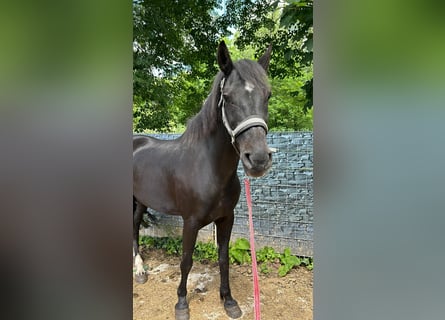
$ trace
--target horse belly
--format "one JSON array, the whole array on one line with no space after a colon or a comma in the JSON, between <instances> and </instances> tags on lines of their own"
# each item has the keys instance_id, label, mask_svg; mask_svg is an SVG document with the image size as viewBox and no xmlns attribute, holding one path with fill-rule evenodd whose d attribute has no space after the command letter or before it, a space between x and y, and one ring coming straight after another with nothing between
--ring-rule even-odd
<instances>
[{"instance_id":1,"label":"horse belly","mask_svg":"<svg viewBox=\"0 0 445 320\"><path fill-rule=\"evenodd\" d=\"M144 175L144 177L138 181L138 183L134 184L134 188L133 190L135 198L144 205L149 208L157 211L163 213L177 215L179 214L179 210L178 210L174 200L171 195L171 191L168 185L164 182L162 178L157 177L154 175Z\"/></svg>"}]
</instances>

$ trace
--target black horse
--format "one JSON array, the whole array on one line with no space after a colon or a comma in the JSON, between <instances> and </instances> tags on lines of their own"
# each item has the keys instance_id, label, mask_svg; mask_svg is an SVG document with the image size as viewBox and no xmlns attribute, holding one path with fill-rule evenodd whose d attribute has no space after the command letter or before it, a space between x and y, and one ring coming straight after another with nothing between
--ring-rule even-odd
<instances>
[{"instance_id":1,"label":"black horse","mask_svg":"<svg viewBox=\"0 0 445 320\"><path fill-rule=\"evenodd\" d=\"M175 307L176 319L189 319L189 307L186 298L187 277L192 266L192 255L199 230L212 222L216 223L220 273L221 278L220 295L227 313L231 318L239 318L242 313L236 301L232 298L229 282L229 270L228 247L234 220L234 209L240 197L240 184L237 174L237 168L240 158L247 175L257 177L264 175L272 163L272 152L266 142L268 110L268 101L270 97L270 87L267 80L267 72L271 51L271 46L257 62L244 59L233 63L225 43L221 42L218 47L217 60L221 71L216 75L212 90L199 113L190 120L183 135L177 139L167 141L136 134L133 139L133 186L134 208L133 217L135 280L143 284L147 279L138 250L139 229L143 214L149 208L168 214L183 216L183 249L181 265L181 280L177 291L178 301Z\"/></svg>"}]
</instances>

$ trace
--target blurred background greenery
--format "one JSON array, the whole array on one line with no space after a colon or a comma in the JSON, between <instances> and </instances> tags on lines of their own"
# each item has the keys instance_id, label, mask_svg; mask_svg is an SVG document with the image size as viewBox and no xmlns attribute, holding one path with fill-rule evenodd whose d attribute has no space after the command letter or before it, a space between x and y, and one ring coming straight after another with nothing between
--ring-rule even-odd
<instances>
[{"instance_id":1,"label":"blurred background greenery","mask_svg":"<svg viewBox=\"0 0 445 320\"><path fill-rule=\"evenodd\" d=\"M133 129L137 132L151 131L178 132L184 130L187 119L198 112L210 91L214 76L217 72L216 51L219 41L225 39L234 60L245 58L254 59L259 57L269 45L273 44L273 50L270 69L270 76L273 92L269 107L270 114L269 127L273 130L312 130L312 80L313 66L312 62L313 8L312 1L270 1L266 0L250 1L238 0L170 1L158 0L144 1L133 1L134 28L133 33Z\"/></svg>"}]
</instances>

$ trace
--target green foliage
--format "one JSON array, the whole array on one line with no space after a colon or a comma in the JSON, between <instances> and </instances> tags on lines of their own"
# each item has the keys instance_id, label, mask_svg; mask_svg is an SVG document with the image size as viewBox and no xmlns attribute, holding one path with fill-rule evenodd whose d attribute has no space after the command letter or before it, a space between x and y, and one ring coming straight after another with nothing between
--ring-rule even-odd
<instances>
[{"instance_id":1,"label":"green foliage","mask_svg":"<svg viewBox=\"0 0 445 320\"><path fill-rule=\"evenodd\" d=\"M313 49L313 2L302 0L273 1L267 0L248 1L234 0L227 0L227 6L233 11L226 13L227 18L236 26L239 32L235 44L242 49L247 46L254 46L257 58L268 44L273 44L271 64L269 68L273 78L283 78L294 75L300 76L306 74L309 70L312 74ZM305 93L306 99L303 105L303 111L307 112L313 106L312 75L302 85L297 87Z\"/></svg>"},{"instance_id":2,"label":"green foliage","mask_svg":"<svg viewBox=\"0 0 445 320\"><path fill-rule=\"evenodd\" d=\"M149 249L159 249L164 250L167 254L172 255L180 255L182 252L182 238L178 237L159 237L141 236L140 239L139 244L144 246ZM209 243L197 242L193 255L194 261L201 261L214 262L218 260L218 252L216 247L213 243Z\"/></svg>"},{"instance_id":3,"label":"green foliage","mask_svg":"<svg viewBox=\"0 0 445 320\"><path fill-rule=\"evenodd\" d=\"M306 257L298 257L292 254L290 249L286 248L283 253L276 252L273 248L265 246L256 252L260 271L264 274L268 274L275 270L273 266L278 265L278 275L285 276L295 267L303 265L309 270L313 270L313 259ZM182 251L182 239L177 237L157 237L141 236L139 243L149 249L159 249L163 250L170 255L181 255ZM244 238L238 238L235 242L230 244L229 249L229 257L230 263L244 264L251 262L250 248L250 244L248 240ZM193 259L203 263L214 262L218 261L218 250L214 243L210 243L197 242L193 255Z\"/></svg>"},{"instance_id":4,"label":"green foliage","mask_svg":"<svg viewBox=\"0 0 445 320\"><path fill-rule=\"evenodd\" d=\"M304 106L307 102L303 87L307 77L312 75L310 74L303 77L288 77L281 79L273 79L271 80L273 94L269 102L269 126L273 131L300 130L305 130L309 131L313 129L312 114L311 109L305 113Z\"/></svg>"},{"instance_id":5,"label":"green foliage","mask_svg":"<svg viewBox=\"0 0 445 320\"><path fill-rule=\"evenodd\" d=\"M266 246L261 249L257 251L257 262L261 263L262 262L275 262L275 260L280 258L280 254L275 252L275 251L273 248Z\"/></svg>"},{"instance_id":6,"label":"green foliage","mask_svg":"<svg viewBox=\"0 0 445 320\"><path fill-rule=\"evenodd\" d=\"M193 259L196 261L205 262L214 262L218 261L218 252L217 248L214 243L209 242L209 243L198 242L195 247L193 255Z\"/></svg>"},{"instance_id":7,"label":"green foliage","mask_svg":"<svg viewBox=\"0 0 445 320\"><path fill-rule=\"evenodd\" d=\"M268 274L272 272L273 268L270 268L270 263L274 263L275 261L279 260L280 254L276 252L273 248L266 246L257 251L257 261L259 264L259 268L260 272L264 274Z\"/></svg>"},{"instance_id":8,"label":"green foliage","mask_svg":"<svg viewBox=\"0 0 445 320\"><path fill-rule=\"evenodd\" d=\"M174 126L174 118L171 108L176 97L185 90L187 86L180 76L178 80L172 81L183 73L189 74L193 79L209 79L216 73L215 58L216 47L221 35L225 33L226 27L225 21L217 15L215 9L219 8L221 0L203 0L198 3L194 0L169 1L163 0L135 0L133 4L133 95L137 98L133 104L135 117L134 130L138 132L148 129L162 131L170 131ZM203 101L205 97L198 94L197 100Z\"/></svg>"},{"instance_id":9,"label":"green foliage","mask_svg":"<svg viewBox=\"0 0 445 320\"><path fill-rule=\"evenodd\" d=\"M172 255L180 255L182 252L182 239L178 237L155 237L141 236L139 242L139 244L151 249L160 249L164 250L167 254Z\"/></svg>"},{"instance_id":10,"label":"green foliage","mask_svg":"<svg viewBox=\"0 0 445 320\"><path fill-rule=\"evenodd\" d=\"M231 263L234 263L243 264L251 261L250 252L250 245L249 241L243 238L239 238L229 248L229 258Z\"/></svg>"},{"instance_id":11,"label":"green foliage","mask_svg":"<svg viewBox=\"0 0 445 320\"><path fill-rule=\"evenodd\" d=\"M309 270L313 270L313 262L311 258L304 257L304 258L292 255L290 249L286 248L282 254L278 253L272 248L267 246L257 251L257 260L260 265L260 272L267 274L271 272L268 264L279 262L278 274L281 276L285 276L291 269L297 266L304 265Z\"/></svg>"},{"instance_id":12,"label":"green foliage","mask_svg":"<svg viewBox=\"0 0 445 320\"><path fill-rule=\"evenodd\" d=\"M141 236L139 239L139 245L142 245L148 248L156 248L157 243L156 239L160 239L159 238L155 238L146 236Z\"/></svg>"},{"instance_id":13,"label":"green foliage","mask_svg":"<svg viewBox=\"0 0 445 320\"><path fill-rule=\"evenodd\" d=\"M178 1L164 0L135 0L133 4L133 128L134 132L178 132L184 129L187 119L198 112L210 89L213 78L217 71L217 65L215 59L217 45L221 38L229 34L228 26L236 30L230 49L233 59L246 58L258 58L269 44L273 43L272 60L269 68L272 80L273 92L270 104L270 120L269 127L273 130L312 130L312 115L306 112L312 108L312 1L295 0L279 1L259 0L255 1L235 0L205 0L198 2L191 0Z\"/></svg>"},{"instance_id":14,"label":"green foliage","mask_svg":"<svg viewBox=\"0 0 445 320\"><path fill-rule=\"evenodd\" d=\"M159 101L164 99L167 97L159 97L158 101L152 100L145 100L141 97L136 95L133 98L133 132L144 132L148 128L155 128L161 131L169 131L171 127L170 122L171 115L168 109L162 106L162 105Z\"/></svg>"},{"instance_id":15,"label":"green foliage","mask_svg":"<svg viewBox=\"0 0 445 320\"><path fill-rule=\"evenodd\" d=\"M308 102L305 89L304 88L307 83L312 77L312 69L309 67L299 74L293 73L283 78L276 77L271 79L272 92L272 96L269 102L269 115L268 126L273 131L285 131L292 130L294 131L305 130L309 131L313 129L312 110L305 110L305 106ZM235 45L240 33L236 33L233 39L225 39L227 45L234 59L247 58L254 58L254 48L250 45L246 45L241 51Z\"/></svg>"},{"instance_id":16,"label":"green foliage","mask_svg":"<svg viewBox=\"0 0 445 320\"><path fill-rule=\"evenodd\" d=\"M166 250L167 254L175 255L179 255L182 254L182 239L180 238L167 238L167 240L160 248Z\"/></svg>"},{"instance_id":17,"label":"green foliage","mask_svg":"<svg viewBox=\"0 0 445 320\"><path fill-rule=\"evenodd\" d=\"M260 272L267 275L268 274L272 272L271 267L270 269L267 263L261 263L260 266Z\"/></svg>"},{"instance_id":18,"label":"green foliage","mask_svg":"<svg viewBox=\"0 0 445 320\"><path fill-rule=\"evenodd\" d=\"M291 254L291 252L289 248L285 248L284 252L280 257L281 265L278 270L278 274L281 276L285 276L293 267L298 266L301 264L301 259Z\"/></svg>"},{"instance_id":19,"label":"green foliage","mask_svg":"<svg viewBox=\"0 0 445 320\"><path fill-rule=\"evenodd\" d=\"M313 271L313 259L311 258L306 257L301 260L301 263L306 266L307 269L311 271L312 269Z\"/></svg>"}]
</instances>

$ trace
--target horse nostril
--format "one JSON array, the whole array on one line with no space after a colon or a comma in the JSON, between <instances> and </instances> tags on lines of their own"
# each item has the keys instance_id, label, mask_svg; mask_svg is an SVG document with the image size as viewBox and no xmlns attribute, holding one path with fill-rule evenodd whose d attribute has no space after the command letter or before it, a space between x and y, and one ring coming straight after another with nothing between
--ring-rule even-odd
<instances>
[{"instance_id":1,"label":"horse nostril","mask_svg":"<svg viewBox=\"0 0 445 320\"><path fill-rule=\"evenodd\" d=\"M251 153L245 152L247 153L243 153L244 160L246 165L247 164L253 167L263 167L270 163L272 158L272 154L271 152L259 153Z\"/></svg>"}]
</instances>

